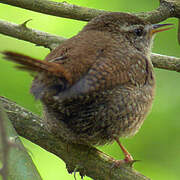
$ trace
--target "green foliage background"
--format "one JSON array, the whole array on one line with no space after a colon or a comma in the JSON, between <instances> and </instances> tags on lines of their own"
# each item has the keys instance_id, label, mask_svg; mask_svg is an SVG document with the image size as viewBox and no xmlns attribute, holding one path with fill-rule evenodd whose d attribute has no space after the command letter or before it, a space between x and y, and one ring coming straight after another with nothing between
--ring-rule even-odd
<instances>
[{"instance_id":1,"label":"green foliage background","mask_svg":"<svg viewBox=\"0 0 180 180\"><path fill-rule=\"evenodd\" d=\"M122 139L122 142L136 159L142 161L135 163L135 168L147 176L155 180L179 180L180 174L179 168L180 160L180 77L180 73L172 72L164 70L155 69L157 84L156 96L152 110L145 122L139 133L134 137L126 139ZM34 19L28 23L29 27L55 34L68 38L76 34L86 23L78 21L55 17L29 11L6 5L0 4L0 18L8 21L20 24L29 19ZM18 71L14 69L12 63L2 60L0 63L0 95L7 97L15 101L19 104L36 113L41 115L41 104L35 101L29 92L30 85L32 80L28 73ZM41 148L22 138L24 145L28 149L44 180L73 179L75 178L66 172L65 165L61 160ZM149 1L141 0L113 0L109 1L99 0L69 0L66 2L84 6L112 11L135 12L149 11L158 7L158 1L156 0ZM37 47L33 44L8 37L0 34L0 51L7 50L11 50L19 52L43 59L49 50L42 47ZM158 34L155 40L153 52L180 57L180 49L177 40L177 28L174 28L174 29ZM98 148L117 159L122 159L123 156L117 144L116 143ZM177 27L177 19L169 19L165 22L172 23Z\"/></svg>"}]
</instances>

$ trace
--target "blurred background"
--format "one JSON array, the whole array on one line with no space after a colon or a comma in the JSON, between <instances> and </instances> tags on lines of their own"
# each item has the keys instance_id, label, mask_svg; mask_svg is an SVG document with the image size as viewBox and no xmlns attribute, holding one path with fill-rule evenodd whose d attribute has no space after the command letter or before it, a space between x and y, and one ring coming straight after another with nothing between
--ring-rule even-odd
<instances>
[{"instance_id":1,"label":"blurred background","mask_svg":"<svg viewBox=\"0 0 180 180\"><path fill-rule=\"evenodd\" d=\"M154 180L179 180L180 174L180 108L180 73L173 72L159 69L155 69L157 83L156 96L152 110L138 134L131 138L121 140L122 142L136 160L142 160L139 162L135 163L135 169ZM55 17L33 12L2 4L0 4L0 19L5 20L19 24L29 19L34 19L28 23L29 27L68 38L78 33L86 23L78 21ZM0 63L0 95L8 98L16 102L20 105L28 109L37 114L41 115L41 107L40 103L35 101L29 91L32 78L28 73L18 71L14 69L12 63L2 60ZM62 161L54 155L49 153L38 146L22 138L22 140L25 146L30 152L30 154L40 173L44 180L56 180L61 179L72 180L74 179L73 175L69 175L66 170L64 162ZM147 1L143 0L113 0L109 1L99 0L67 0L66 2L88 7L112 11L137 12L150 11L158 7L158 0ZM0 34L0 51L9 50L20 52L38 58L43 59L49 52L49 50L42 47L38 47L33 44L19 40ZM160 33L156 37L153 49L153 52L180 57L180 48L177 41L177 28L175 28L168 31ZM113 144L97 148L117 159L122 159L123 157L121 151L116 143ZM166 23L173 23L177 27L177 19L173 18L167 20ZM87 180L91 178L86 177L83 179Z\"/></svg>"}]
</instances>

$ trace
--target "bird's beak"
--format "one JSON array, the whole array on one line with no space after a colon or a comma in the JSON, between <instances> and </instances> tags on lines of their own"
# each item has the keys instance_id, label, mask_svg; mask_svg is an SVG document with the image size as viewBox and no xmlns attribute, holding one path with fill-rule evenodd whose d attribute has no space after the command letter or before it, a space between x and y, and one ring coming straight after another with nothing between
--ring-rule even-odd
<instances>
[{"instance_id":1,"label":"bird's beak","mask_svg":"<svg viewBox=\"0 0 180 180\"><path fill-rule=\"evenodd\" d=\"M155 33L162 32L162 31L166 31L166 30L172 29L173 27L166 27L166 28L161 28L161 27L165 27L165 26L172 26L173 24L154 24L152 25L151 36L154 35ZM160 28L161 28L161 29Z\"/></svg>"}]
</instances>

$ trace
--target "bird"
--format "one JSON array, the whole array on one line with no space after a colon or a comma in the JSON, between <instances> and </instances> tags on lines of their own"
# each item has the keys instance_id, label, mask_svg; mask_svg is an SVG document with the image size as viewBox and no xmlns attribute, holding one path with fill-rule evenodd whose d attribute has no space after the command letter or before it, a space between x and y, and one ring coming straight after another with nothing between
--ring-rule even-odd
<instances>
[{"instance_id":1,"label":"bird","mask_svg":"<svg viewBox=\"0 0 180 180\"><path fill-rule=\"evenodd\" d=\"M94 18L88 22L78 34L66 40L48 54L43 61L23 54L11 51L6 51L2 52L5 59L15 62L17 68L21 70L35 73L35 75L30 91L36 100L40 100L43 106L44 121L48 131L65 142L93 146L97 146L111 143L116 141L124 154L123 162L130 163L134 161L131 155L120 142L119 138L133 136L138 132L151 108L155 92L155 77L152 63L150 57L154 37L156 33L170 29L172 24L152 24L132 14L119 12L113 12L109 13L104 13Z\"/></svg>"}]
</instances>

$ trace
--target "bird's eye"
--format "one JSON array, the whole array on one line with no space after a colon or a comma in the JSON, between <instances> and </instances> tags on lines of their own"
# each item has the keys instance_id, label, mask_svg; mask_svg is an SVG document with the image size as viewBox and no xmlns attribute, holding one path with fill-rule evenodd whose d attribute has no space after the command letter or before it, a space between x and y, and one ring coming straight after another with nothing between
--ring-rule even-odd
<instances>
[{"instance_id":1,"label":"bird's eye","mask_svg":"<svg viewBox=\"0 0 180 180\"><path fill-rule=\"evenodd\" d=\"M142 36L143 32L143 29L135 29L134 32L136 36Z\"/></svg>"}]
</instances>

